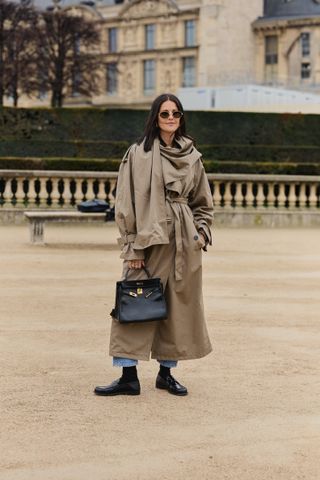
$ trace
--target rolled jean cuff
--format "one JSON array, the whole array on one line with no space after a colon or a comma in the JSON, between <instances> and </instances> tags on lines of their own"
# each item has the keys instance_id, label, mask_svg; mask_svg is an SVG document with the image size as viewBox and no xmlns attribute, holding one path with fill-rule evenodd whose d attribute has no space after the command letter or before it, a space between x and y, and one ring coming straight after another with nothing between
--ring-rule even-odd
<instances>
[{"instance_id":1,"label":"rolled jean cuff","mask_svg":"<svg viewBox=\"0 0 320 480\"><path fill-rule=\"evenodd\" d=\"M137 366L138 364L138 360L125 358L121 357L113 357L113 366L118 367L128 367ZM159 364L163 366L169 368L174 368L176 367L178 362L173 360L158 360Z\"/></svg>"},{"instance_id":2,"label":"rolled jean cuff","mask_svg":"<svg viewBox=\"0 0 320 480\"><path fill-rule=\"evenodd\" d=\"M121 357L113 357L113 366L118 367L130 367L135 366L138 364L138 360L125 358Z\"/></svg>"},{"instance_id":3,"label":"rolled jean cuff","mask_svg":"<svg viewBox=\"0 0 320 480\"><path fill-rule=\"evenodd\" d=\"M173 360L158 360L158 361L160 364L161 365L168 368L174 368L176 367L178 362Z\"/></svg>"}]
</instances>

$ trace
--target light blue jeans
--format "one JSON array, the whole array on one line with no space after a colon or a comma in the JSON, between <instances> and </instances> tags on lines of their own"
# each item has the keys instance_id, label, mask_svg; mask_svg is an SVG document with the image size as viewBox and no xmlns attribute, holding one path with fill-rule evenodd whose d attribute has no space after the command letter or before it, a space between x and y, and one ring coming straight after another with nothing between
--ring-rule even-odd
<instances>
[{"instance_id":1,"label":"light blue jeans","mask_svg":"<svg viewBox=\"0 0 320 480\"><path fill-rule=\"evenodd\" d=\"M130 367L138 365L138 360L125 358L121 357L113 357L113 366L118 367ZM178 362L177 361L169 360L158 360L159 364L163 366L168 368L172 368L176 367Z\"/></svg>"}]
</instances>

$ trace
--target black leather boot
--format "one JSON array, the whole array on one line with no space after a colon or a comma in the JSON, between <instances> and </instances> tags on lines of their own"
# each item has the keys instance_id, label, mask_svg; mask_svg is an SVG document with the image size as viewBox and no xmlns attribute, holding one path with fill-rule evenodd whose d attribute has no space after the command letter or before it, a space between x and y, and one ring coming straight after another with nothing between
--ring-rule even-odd
<instances>
[{"instance_id":1,"label":"black leather boot","mask_svg":"<svg viewBox=\"0 0 320 480\"><path fill-rule=\"evenodd\" d=\"M127 395L139 395L141 391L139 379L125 383L121 381L121 377L113 382L109 385L105 386L99 386L95 387L94 393L97 395L104 396Z\"/></svg>"},{"instance_id":2,"label":"black leather boot","mask_svg":"<svg viewBox=\"0 0 320 480\"><path fill-rule=\"evenodd\" d=\"M166 389L169 393L180 396L184 396L188 394L187 388L179 383L171 374L166 377L165 379L158 374L156 381L156 388L161 389Z\"/></svg>"}]
</instances>

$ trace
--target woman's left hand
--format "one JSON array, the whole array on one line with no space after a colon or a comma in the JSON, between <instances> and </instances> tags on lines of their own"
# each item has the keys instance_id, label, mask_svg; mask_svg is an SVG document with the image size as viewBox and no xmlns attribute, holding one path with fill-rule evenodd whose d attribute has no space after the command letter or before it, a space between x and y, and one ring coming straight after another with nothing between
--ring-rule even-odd
<instances>
[{"instance_id":1,"label":"woman's left hand","mask_svg":"<svg viewBox=\"0 0 320 480\"><path fill-rule=\"evenodd\" d=\"M144 260L140 260L138 259L136 260L132 260L128 261L128 265L129 269L140 269L144 267L145 265L145 264Z\"/></svg>"},{"instance_id":2,"label":"woman's left hand","mask_svg":"<svg viewBox=\"0 0 320 480\"><path fill-rule=\"evenodd\" d=\"M199 232L200 237L204 243L206 243L206 239L205 235L201 232Z\"/></svg>"}]
</instances>

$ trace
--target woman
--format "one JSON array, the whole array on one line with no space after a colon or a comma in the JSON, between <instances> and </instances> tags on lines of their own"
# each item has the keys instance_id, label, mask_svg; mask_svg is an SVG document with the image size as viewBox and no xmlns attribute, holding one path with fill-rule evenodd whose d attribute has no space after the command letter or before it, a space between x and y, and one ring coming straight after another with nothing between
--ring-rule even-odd
<instances>
[{"instance_id":1,"label":"woman","mask_svg":"<svg viewBox=\"0 0 320 480\"><path fill-rule=\"evenodd\" d=\"M200 155L196 149L191 138L187 135L183 108L178 98L171 94L162 94L153 101L144 133L140 140L129 148L122 161L119 172L116 200L116 220L121 236L118 241L122 247L123 275L129 270L128 278L135 279L145 278L144 265L153 277L161 277L168 306L168 319L157 322L148 322L140 324L120 324L114 317L112 322L109 354L113 357L113 365L123 368L121 377L107 386L96 387L94 392L98 395L140 395L140 386L136 367L139 360L149 360L150 355L161 364L155 386L176 395L187 395L187 389L172 376L170 369L177 366L178 360L195 359L207 355L212 349L208 335L204 317L202 298L202 252L211 241L210 227L212 223L213 211L212 197Z\"/></svg>"}]
</instances>

